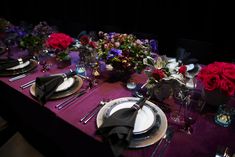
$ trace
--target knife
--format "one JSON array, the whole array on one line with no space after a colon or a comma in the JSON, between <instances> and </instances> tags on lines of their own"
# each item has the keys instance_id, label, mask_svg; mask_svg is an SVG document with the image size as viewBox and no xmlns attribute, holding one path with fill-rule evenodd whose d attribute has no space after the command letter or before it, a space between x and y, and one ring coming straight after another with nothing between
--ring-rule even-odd
<instances>
[{"instance_id":1,"label":"knife","mask_svg":"<svg viewBox=\"0 0 235 157\"><path fill-rule=\"evenodd\" d=\"M74 95L74 96L67 99L61 103L58 104L54 107L57 108L59 110L64 109L62 108L67 107L71 105L73 101L74 101L79 97L85 94L88 90L89 89L85 89L81 91Z\"/></svg>"},{"instance_id":2,"label":"knife","mask_svg":"<svg viewBox=\"0 0 235 157\"><path fill-rule=\"evenodd\" d=\"M21 74L23 75L19 75L11 78L8 80L11 82L18 80L27 76L26 74Z\"/></svg>"}]
</instances>

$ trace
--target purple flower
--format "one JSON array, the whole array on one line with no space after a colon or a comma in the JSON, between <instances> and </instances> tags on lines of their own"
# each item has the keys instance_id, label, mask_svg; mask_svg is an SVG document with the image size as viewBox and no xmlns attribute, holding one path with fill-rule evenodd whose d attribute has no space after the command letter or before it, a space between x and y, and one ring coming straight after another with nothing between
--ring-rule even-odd
<instances>
[{"instance_id":1,"label":"purple flower","mask_svg":"<svg viewBox=\"0 0 235 157\"><path fill-rule=\"evenodd\" d=\"M108 35L109 40L111 40L116 33L114 32L110 32Z\"/></svg>"},{"instance_id":2,"label":"purple flower","mask_svg":"<svg viewBox=\"0 0 235 157\"><path fill-rule=\"evenodd\" d=\"M156 52L158 50L158 46L156 40L152 39L151 41L150 39L150 43L152 50L152 52Z\"/></svg>"},{"instance_id":3,"label":"purple flower","mask_svg":"<svg viewBox=\"0 0 235 157\"><path fill-rule=\"evenodd\" d=\"M122 50L113 48L110 48L112 49L108 52L107 59L111 59L117 56L121 56L122 54Z\"/></svg>"}]
</instances>

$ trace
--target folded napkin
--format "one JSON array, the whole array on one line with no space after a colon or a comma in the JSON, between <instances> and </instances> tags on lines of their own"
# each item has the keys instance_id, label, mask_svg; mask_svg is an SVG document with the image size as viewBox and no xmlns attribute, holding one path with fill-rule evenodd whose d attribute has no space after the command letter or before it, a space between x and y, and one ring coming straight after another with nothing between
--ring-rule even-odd
<instances>
[{"instance_id":1,"label":"folded napkin","mask_svg":"<svg viewBox=\"0 0 235 157\"><path fill-rule=\"evenodd\" d=\"M22 64L32 58L33 57L24 57L26 58L12 59L1 59L0 62L1 63L0 66L0 70L4 70L8 68L10 68L16 66L20 64Z\"/></svg>"},{"instance_id":2,"label":"folded napkin","mask_svg":"<svg viewBox=\"0 0 235 157\"><path fill-rule=\"evenodd\" d=\"M190 64L194 64L198 62L199 61L195 58L190 58L191 52L185 52L187 51L183 48L178 48L176 54L177 52L176 57L177 62L179 62L185 65Z\"/></svg>"},{"instance_id":3,"label":"folded napkin","mask_svg":"<svg viewBox=\"0 0 235 157\"><path fill-rule=\"evenodd\" d=\"M133 131L136 118L139 109L144 105L147 98L143 97L130 108L127 108L121 109L112 114L111 116L104 120L103 124L98 128L97 132L98 134L103 136L104 140L109 143L113 152L113 153L116 157L120 156L124 149L128 147L133 135Z\"/></svg>"},{"instance_id":4,"label":"folded napkin","mask_svg":"<svg viewBox=\"0 0 235 157\"><path fill-rule=\"evenodd\" d=\"M63 83L65 78L67 77L68 78L73 76L77 74L76 73L75 71L70 71L70 72L59 75L48 76L44 77L38 77L36 78L35 87L35 95L36 97L42 105L46 103L46 102L53 94L59 85Z\"/></svg>"}]
</instances>

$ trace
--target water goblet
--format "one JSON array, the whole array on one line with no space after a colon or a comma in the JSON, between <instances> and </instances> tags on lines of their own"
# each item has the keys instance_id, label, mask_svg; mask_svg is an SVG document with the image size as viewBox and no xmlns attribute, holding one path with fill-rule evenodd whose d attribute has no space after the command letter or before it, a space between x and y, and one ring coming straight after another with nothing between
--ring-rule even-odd
<instances>
[{"instance_id":1,"label":"water goblet","mask_svg":"<svg viewBox=\"0 0 235 157\"><path fill-rule=\"evenodd\" d=\"M182 113L182 111L185 107L188 100L188 90L185 85L181 85L175 88L173 93L173 97L176 103L176 105L179 105L179 108L171 112L170 117L171 122L175 124L182 125L185 123L184 120L184 113Z\"/></svg>"}]
</instances>

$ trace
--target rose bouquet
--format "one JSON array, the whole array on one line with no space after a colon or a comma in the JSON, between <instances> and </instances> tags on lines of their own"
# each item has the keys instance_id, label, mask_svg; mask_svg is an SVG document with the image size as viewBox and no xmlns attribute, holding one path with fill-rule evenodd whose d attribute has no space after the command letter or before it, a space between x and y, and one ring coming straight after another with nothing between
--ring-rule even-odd
<instances>
[{"instance_id":1,"label":"rose bouquet","mask_svg":"<svg viewBox=\"0 0 235 157\"><path fill-rule=\"evenodd\" d=\"M74 39L68 35L63 33L54 33L50 34L48 38L47 38L45 43L46 47L55 52L57 57L61 60L65 60L68 59L69 55L68 56L69 52L69 48L72 44L74 41Z\"/></svg>"},{"instance_id":2,"label":"rose bouquet","mask_svg":"<svg viewBox=\"0 0 235 157\"><path fill-rule=\"evenodd\" d=\"M131 34L127 34L115 33L116 32L109 33L99 32L99 36L100 38L97 43L97 50L99 58L104 61L107 66L109 70L118 71L122 71L126 73L139 72L140 72L147 66L143 64L143 59L150 55L153 49L152 47L156 46L157 45L152 43L148 40L142 40L138 39L135 35Z\"/></svg>"},{"instance_id":3,"label":"rose bouquet","mask_svg":"<svg viewBox=\"0 0 235 157\"><path fill-rule=\"evenodd\" d=\"M205 90L208 92L211 92L215 90L219 91L223 94L229 96L233 96L235 91L235 64L231 63L219 62L214 62L202 68L198 75L197 79L201 80Z\"/></svg>"}]
</instances>

